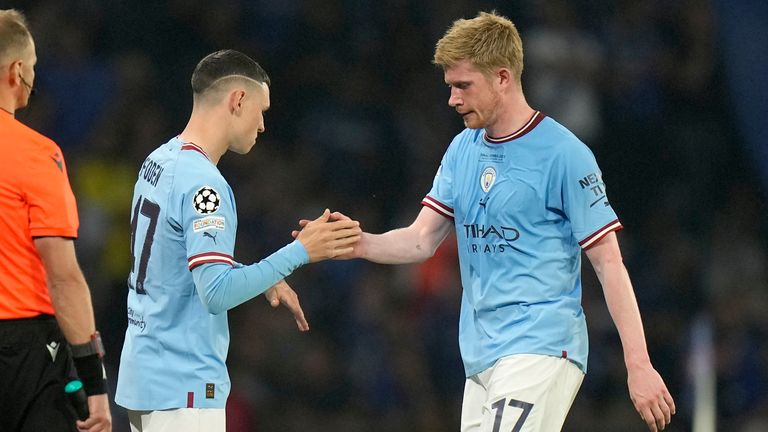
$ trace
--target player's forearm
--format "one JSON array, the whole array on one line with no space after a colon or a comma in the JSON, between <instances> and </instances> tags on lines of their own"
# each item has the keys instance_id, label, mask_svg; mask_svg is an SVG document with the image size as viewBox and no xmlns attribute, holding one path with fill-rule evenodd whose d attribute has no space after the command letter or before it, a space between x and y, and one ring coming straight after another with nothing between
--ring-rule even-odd
<instances>
[{"instance_id":1,"label":"player's forearm","mask_svg":"<svg viewBox=\"0 0 768 432\"><path fill-rule=\"evenodd\" d=\"M596 267L598 277L602 285L608 309L617 328L622 343L625 361L628 368L638 365L645 365L650 363L642 322L634 292L626 269L619 257L618 261L609 260Z\"/></svg>"},{"instance_id":2,"label":"player's forearm","mask_svg":"<svg viewBox=\"0 0 768 432\"><path fill-rule=\"evenodd\" d=\"M57 321L65 337L70 344L81 344L89 342L96 329L93 314L90 292L82 275L78 270L77 274L73 274L63 278L54 277L49 280L49 291L54 308Z\"/></svg>"},{"instance_id":3,"label":"player's forearm","mask_svg":"<svg viewBox=\"0 0 768 432\"><path fill-rule=\"evenodd\" d=\"M193 279L203 302L210 313L217 314L228 310L263 293L276 283L289 275L300 266L309 262L309 257L300 242L296 241L282 248L260 262L246 266L233 268L223 264L205 264L193 269Z\"/></svg>"},{"instance_id":4,"label":"player's forearm","mask_svg":"<svg viewBox=\"0 0 768 432\"><path fill-rule=\"evenodd\" d=\"M361 258L380 264L403 264L421 262L432 256L439 242L435 242L427 236L420 233L412 226L406 228L396 229L383 234L375 234L363 233L360 243Z\"/></svg>"}]
</instances>

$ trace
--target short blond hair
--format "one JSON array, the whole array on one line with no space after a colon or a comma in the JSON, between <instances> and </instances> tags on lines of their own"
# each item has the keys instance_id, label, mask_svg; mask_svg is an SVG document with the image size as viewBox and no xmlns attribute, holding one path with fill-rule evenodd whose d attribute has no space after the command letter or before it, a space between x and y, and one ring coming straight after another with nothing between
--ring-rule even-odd
<instances>
[{"instance_id":1,"label":"short blond hair","mask_svg":"<svg viewBox=\"0 0 768 432\"><path fill-rule=\"evenodd\" d=\"M12 9L0 10L0 63L4 63L12 57L20 55L24 49L28 47L31 41L31 34L28 28L27 20L21 12Z\"/></svg>"},{"instance_id":2,"label":"short blond hair","mask_svg":"<svg viewBox=\"0 0 768 432\"><path fill-rule=\"evenodd\" d=\"M523 69L523 50L521 38L512 20L492 12L480 12L475 18L456 20L441 39L437 42L434 56L433 63L444 68L451 67L464 60L468 60L476 67L485 73L492 73L495 69L504 67L512 70L516 79L520 82Z\"/></svg>"}]
</instances>

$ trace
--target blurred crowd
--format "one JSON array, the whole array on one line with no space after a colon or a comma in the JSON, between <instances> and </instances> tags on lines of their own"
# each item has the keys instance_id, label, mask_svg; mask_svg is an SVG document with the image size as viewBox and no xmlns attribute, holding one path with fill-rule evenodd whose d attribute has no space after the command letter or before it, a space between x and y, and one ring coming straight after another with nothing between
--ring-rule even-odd
<instances>
[{"instance_id":1,"label":"blurred crowd","mask_svg":"<svg viewBox=\"0 0 768 432\"><path fill-rule=\"evenodd\" d=\"M448 94L440 71L431 64L434 44L453 20L493 8L517 22L525 47L524 89L530 104L567 126L592 148L601 166L611 201L626 228L618 234L644 320L651 357L676 399L678 410L669 431L690 431L695 397L690 366L692 322L702 319L714 328L718 431L768 431L768 233L764 219L766 191L740 136L727 83L716 5L707 0L644 1L630 0L413 1L335 0L172 0L160 1L2 0L3 7L18 7L29 16L38 48L37 95L17 117L59 142L65 154L81 217L78 255L92 289L98 322L107 346L108 373L114 385L126 322L125 303L129 256L129 205L137 170L147 153L181 131L191 108L190 74L198 60L215 49L236 48L254 57L272 77L272 107L266 116L266 130L248 157L225 156L218 166L234 189L239 213L238 262L255 262L288 242L298 219L317 216L326 206L360 220L366 232L381 232L410 222L418 212L446 146L463 125L447 104ZM311 327L309 334L299 334L289 313L258 298L229 312L232 335L229 362L234 387L228 406L228 431L457 431L464 378L457 343L460 285L454 239L449 238L433 259L415 266L381 266L359 261L328 262L305 267L287 280L299 294ZM594 273L585 260L583 294L591 345L589 371L564 428L568 431L645 431L628 397L621 346ZM128 431L124 410L114 411L116 431Z\"/></svg>"}]
</instances>

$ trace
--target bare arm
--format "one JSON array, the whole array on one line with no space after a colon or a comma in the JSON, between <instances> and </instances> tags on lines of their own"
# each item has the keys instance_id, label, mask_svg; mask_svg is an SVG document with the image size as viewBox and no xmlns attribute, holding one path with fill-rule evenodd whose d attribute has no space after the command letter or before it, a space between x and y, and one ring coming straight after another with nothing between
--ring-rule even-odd
<instances>
[{"instance_id":1,"label":"bare arm","mask_svg":"<svg viewBox=\"0 0 768 432\"><path fill-rule=\"evenodd\" d=\"M76 258L73 240L60 237L41 237L34 240L35 245L41 258L47 274L49 291L58 323L69 344L83 344L89 342L91 335L96 331L90 292Z\"/></svg>"},{"instance_id":2,"label":"bare arm","mask_svg":"<svg viewBox=\"0 0 768 432\"><path fill-rule=\"evenodd\" d=\"M421 262L433 256L437 248L449 233L452 226L452 221L424 206L414 222L408 227L392 230L383 234L372 234L363 232L359 242L352 245L353 249L351 252L338 255L333 259L345 259L362 258L374 262L384 264L403 264ZM331 216L331 220L351 220L349 217L339 212L334 212ZM302 218L299 222L300 227L304 228L310 221ZM301 231L293 230L292 235L296 239Z\"/></svg>"},{"instance_id":3,"label":"bare arm","mask_svg":"<svg viewBox=\"0 0 768 432\"><path fill-rule=\"evenodd\" d=\"M76 345L88 343L96 330L93 310L91 300L90 291L77 261L73 241L67 238L57 237L41 237L33 240L40 256L47 274L49 291L59 326L70 345ZM88 395L89 418L84 421L77 420L78 429L90 432L111 432L112 424L107 393ZM78 365L78 372L83 376L81 371Z\"/></svg>"},{"instance_id":4,"label":"bare arm","mask_svg":"<svg viewBox=\"0 0 768 432\"><path fill-rule=\"evenodd\" d=\"M433 256L437 248L449 233L453 225L452 221L424 206L414 222L408 227L392 230L382 234L375 234L363 233L361 240L355 247L355 252L358 257L381 264L401 264L421 262Z\"/></svg>"},{"instance_id":5,"label":"bare arm","mask_svg":"<svg viewBox=\"0 0 768 432\"><path fill-rule=\"evenodd\" d=\"M615 233L611 232L587 250L586 254L595 270L602 285L608 309L620 335L628 374L628 385L631 398L637 410L651 431L663 430L675 412L674 402L661 377L651 364L648 352L640 313L628 273L623 262Z\"/></svg>"}]
</instances>

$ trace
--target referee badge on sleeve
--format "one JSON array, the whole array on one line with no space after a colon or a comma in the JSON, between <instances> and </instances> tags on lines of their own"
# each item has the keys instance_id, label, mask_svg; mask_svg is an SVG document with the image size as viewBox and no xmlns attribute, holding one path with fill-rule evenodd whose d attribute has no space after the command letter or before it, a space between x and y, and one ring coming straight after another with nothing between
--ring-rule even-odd
<instances>
[{"instance_id":1,"label":"referee badge on sleeve","mask_svg":"<svg viewBox=\"0 0 768 432\"><path fill-rule=\"evenodd\" d=\"M193 205L196 212L200 214L210 214L216 211L220 205L220 196L216 190L209 186L204 186L196 192L193 198Z\"/></svg>"}]
</instances>

